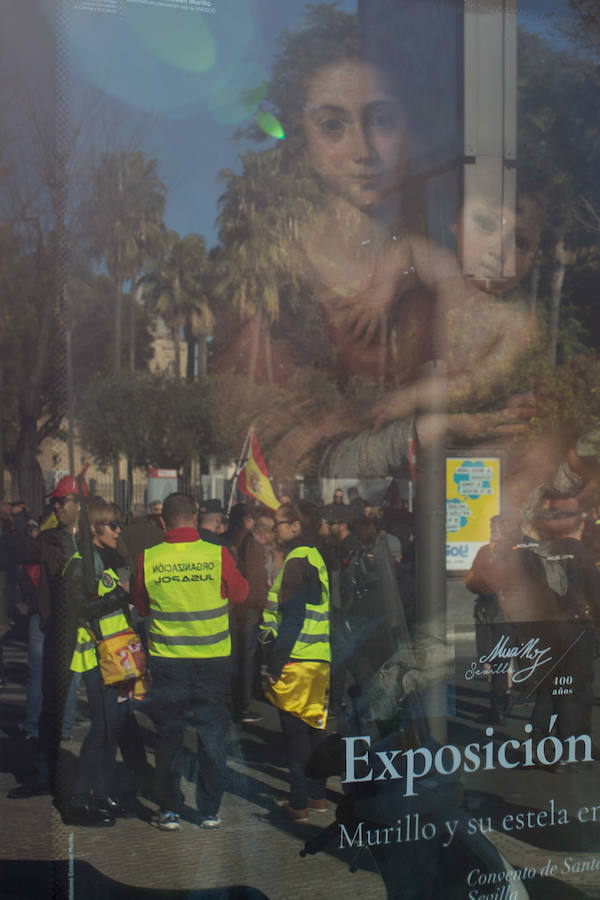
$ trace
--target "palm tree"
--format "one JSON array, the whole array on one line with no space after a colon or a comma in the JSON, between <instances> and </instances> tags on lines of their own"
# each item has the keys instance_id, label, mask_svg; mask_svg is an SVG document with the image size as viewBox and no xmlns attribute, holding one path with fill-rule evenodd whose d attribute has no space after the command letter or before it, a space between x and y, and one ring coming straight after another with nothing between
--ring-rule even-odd
<instances>
[{"instance_id":1,"label":"palm tree","mask_svg":"<svg viewBox=\"0 0 600 900\"><path fill-rule=\"evenodd\" d=\"M122 314L124 286L127 281L131 282L131 301L134 305L139 272L150 251L155 250L160 236L167 189L157 175L158 160L148 159L142 151L105 153L92 171L90 200L88 206L88 241L93 257L105 265L115 290L115 324L114 371L120 371L122 352Z\"/></svg>"},{"instance_id":2,"label":"palm tree","mask_svg":"<svg viewBox=\"0 0 600 900\"><path fill-rule=\"evenodd\" d=\"M166 251L155 267L145 278L145 292L154 310L172 330L175 354L175 365L177 376L181 375L180 358L180 337L182 329L187 345L186 378L193 381L195 373L195 349L199 346L198 375L206 375L206 339L213 331L215 318L210 305L209 282L209 266L204 238L197 234L190 234L183 238L173 231L168 231L166 238Z\"/></svg>"},{"instance_id":3,"label":"palm tree","mask_svg":"<svg viewBox=\"0 0 600 900\"><path fill-rule=\"evenodd\" d=\"M134 330L137 273L149 245L149 234L154 235L161 226L166 196L166 188L158 176L158 160L148 159L142 151L104 153L91 174L91 193L87 209L87 226L88 242L93 258L104 264L114 287L115 309L114 355L113 368L115 374L120 371L122 358L122 318L124 286L127 281L131 281L131 342L135 340ZM119 459L116 455L113 461L113 488L115 502L119 497Z\"/></svg>"},{"instance_id":4,"label":"palm tree","mask_svg":"<svg viewBox=\"0 0 600 900\"><path fill-rule=\"evenodd\" d=\"M320 199L314 181L308 177L300 165L288 166L280 148L276 147L259 153L248 151L241 156L243 170L241 176L230 170L221 171L220 176L227 186L220 199L219 236L223 249L218 263L214 289L216 299L233 310L243 320L254 320L254 333L248 371L250 381L254 383L260 343L264 343L269 381L272 377L270 362L270 326L278 320L282 301L294 305L299 295L303 271L301 256L297 251L300 224L316 207Z\"/></svg>"}]
</instances>

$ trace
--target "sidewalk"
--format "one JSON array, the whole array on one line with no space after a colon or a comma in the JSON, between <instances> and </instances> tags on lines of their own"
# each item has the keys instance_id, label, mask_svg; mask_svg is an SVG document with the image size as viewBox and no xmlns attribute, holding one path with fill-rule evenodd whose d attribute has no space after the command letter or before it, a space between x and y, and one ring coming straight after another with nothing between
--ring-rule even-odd
<instances>
[{"instance_id":1,"label":"sidewalk","mask_svg":"<svg viewBox=\"0 0 600 900\"><path fill-rule=\"evenodd\" d=\"M384 886L367 854L362 854L360 871L350 875L348 867L352 852L330 849L313 857L299 858L304 840L314 837L334 819L336 799L341 792L338 778L328 780L330 813L312 814L309 823L289 824L277 810L276 801L286 799L288 787L287 774L278 756L279 732L277 712L266 704L258 704L265 715L263 722L248 727L234 740L229 761L229 785L221 807L222 829L206 832L184 818L181 832L163 833L150 826L149 819L156 806L144 797L138 798L140 818L120 819L114 827L102 829L70 828L63 825L48 795L24 800L8 800L5 795L16 782L12 769L34 749L15 731L24 706L25 646L9 640L5 651L10 684L0 693L2 765L0 775L0 854L3 860L82 860L115 883L170 892L198 890L240 885L256 888L271 900L299 898L326 900L349 893L374 900L386 897ZM89 871L76 868L69 895L68 865L60 875L63 892L56 895L86 900ZM65 753L76 757L88 727L85 722L76 727L73 741L63 745ZM189 816L194 808L193 784L182 781ZM19 881L35 871L29 866L19 870ZM138 717L145 732L151 725L146 716ZM190 733L185 740L191 752L194 744ZM52 894L30 894L38 900ZM13 876L15 867L1 867ZM113 885L110 892L99 896L115 897ZM154 764L153 751L148 752L149 763ZM85 704L80 700L80 712L85 713ZM84 880L78 889L77 876Z\"/></svg>"},{"instance_id":2,"label":"sidewalk","mask_svg":"<svg viewBox=\"0 0 600 900\"><path fill-rule=\"evenodd\" d=\"M237 885L255 889L260 894L243 893L239 896L265 896L273 900L332 900L349 896L377 900L387 894L367 851L361 852L358 871L352 875L347 867L354 851L336 849L335 842L316 856L299 858L304 840L314 837L334 819L335 804L341 795L339 779L328 779L330 812L325 815L312 814L309 823L289 824L277 810L276 802L287 797L287 772L283 767L277 711L261 703L264 721L232 733L229 761L229 781L221 811L223 827L215 832L203 831L193 824L193 787L189 780L182 781L187 807L181 832L161 833L148 824L155 805L147 797L138 797L137 818L119 820L112 829L65 828L47 796L17 801L6 799L6 793L15 783L15 774L24 773L33 743L18 736L17 725L23 714L25 674L25 646L9 640L6 651L9 684L0 694L1 725L0 826L3 890L18 883L25 897L105 898L180 897L207 890L195 896L220 897L218 889ZM495 827L506 812L547 809L551 799L569 811L570 826L518 831L493 830L486 835L515 867L535 866L538 873L550 858L564 867L564 859L572 859L573 871L556 870L552 877L525 881L530 898L573 900L600 898L600 806L597 824L575 827L576 810L584 804L600 804L600 763L587 763L584 771L556 775L535 769L480 771L463 779L467 814L477 818L491 817ZM448 741L462 747L471 740L485 742L484 725L477 721L487 705L487 683L471 681L467 690L457 682L455 715L448 718ZM519 705L496 733L520 739L531 709ZM88 726L84 721L76 727L73 741L62 746L72 766ZM151 724L145 715L138 718L147 738L149 763L154 764ZM458 672L473 650L463 644L456 647ZM481 900L500 888L486 887L473 894ZM194 747L191 732L185 739L191 762ZM594 733L598 734L600 714L597 704L594 710ZM80 700L80 712L83 718L86 704ZM49 865L52 860L63 860L63 865Z\"/></svg>"}]
</instances>

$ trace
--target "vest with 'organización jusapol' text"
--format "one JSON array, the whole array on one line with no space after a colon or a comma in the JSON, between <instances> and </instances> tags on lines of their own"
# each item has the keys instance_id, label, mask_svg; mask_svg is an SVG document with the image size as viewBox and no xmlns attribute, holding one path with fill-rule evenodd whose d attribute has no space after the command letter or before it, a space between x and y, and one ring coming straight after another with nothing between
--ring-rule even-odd
<instances>
[{"instance_id":1,"label":"vest with 'organizaci\u00f3n jusapol' text","mask_svg":"<svg viewBox=\"0 0 600 900\"><path fill-rule=\"evenodd\" d=\"M231 656L228 608L228 600L221 597L222 547L200 540L189 542L171 543L165 542L147 549L144 554L144 581L150 600L150 623L148 637L149 653L154 656L174 658L215 658Z\"/></svg>"}]
</instances>

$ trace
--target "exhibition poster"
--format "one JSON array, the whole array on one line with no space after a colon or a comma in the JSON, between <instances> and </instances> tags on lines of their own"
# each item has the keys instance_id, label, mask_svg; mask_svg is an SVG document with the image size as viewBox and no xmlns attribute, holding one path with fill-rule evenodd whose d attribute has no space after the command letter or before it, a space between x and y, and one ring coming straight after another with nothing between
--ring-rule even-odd
<instances>
[{"instance_id":1,"label":"exhibition poster","mask_svg":"<svg viewBox=\"0 0 600 900\"><path fill-rule=\"evenodd\" d=\"M0 3L0 459L1 465L0 652L2 896L10 897L394 898L398 900L600 898L599 640L600 630L600 373L597 304L600 281L600 10L584 0L57 0Z\"/></svg>"}]
</instances>

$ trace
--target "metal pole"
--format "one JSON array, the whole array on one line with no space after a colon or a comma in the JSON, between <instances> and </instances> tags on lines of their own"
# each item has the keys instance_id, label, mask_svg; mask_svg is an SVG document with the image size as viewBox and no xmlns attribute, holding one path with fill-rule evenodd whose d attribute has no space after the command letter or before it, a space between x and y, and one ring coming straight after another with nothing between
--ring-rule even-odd
<instances>
[{"instance_id":1,"label":"metal pole","mask_svg":"<svg viewBox=\"0 0 600 900\"><path fill-rule=\"evenodd\" d=\"M429 660L433 663L438 654L445 652L447 636L446 567L446 439L443 431L426 446L420 450L418 459L416 501L416 567L417 611L417 653L425 652L425 666ZM427 690L422 698L429 722L429 729L433 738L441 744L446 743L447 729L447 682L443 678ZM443 372L443 364L439 362L434 364L434 373ZM444 405L442 401L438 406L441 416Z\"/></svg>"},{"instance_id":2,"label":"metal pole","mask_svg":"<svg viewBox=\"0 0 600 900\"><path fill-rule=\"evenodd\" d=\"M236 465L229 501L227 508L227 516L229 516L233 503L233 499L237 484L237 480L247 454L247 449L252 435L254 431L254 426L251 426L248 432L241 451L240 456Z\"/></svg>"}]
</instances>

